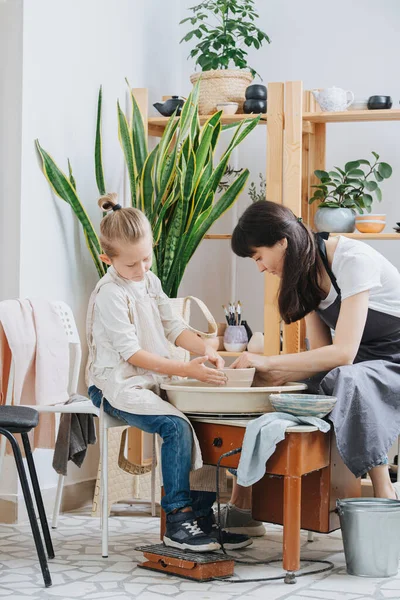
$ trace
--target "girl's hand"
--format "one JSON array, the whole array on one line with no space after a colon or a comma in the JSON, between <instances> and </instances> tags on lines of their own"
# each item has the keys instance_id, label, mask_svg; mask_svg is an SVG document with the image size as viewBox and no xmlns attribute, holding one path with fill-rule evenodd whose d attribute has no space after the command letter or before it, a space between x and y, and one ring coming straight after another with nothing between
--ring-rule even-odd
<instances>
[{"instance_id":1,"label":"girl's hand","mask_svg":"<svg viewBox=\"0 0 400 600\"><path fill-rule=\"evenodd\" d=\"M227 378L224 373L213 368L206 367L204 363L208 360L210 360L210 356L205 356L196 358L185 364L185 373L187 377L195 379L202 382L217 385L223 385L227 383Z\"/></svg>"},{"instance_id":2,"label":"girl's hand","mask_svg":"<svg viewBox=\"0 0 400 600\"><path fill-rule=\"evenodd\" d=\"M269 368L268 361L268 357L261 355L251 353L247 352L243 352L240 357L239 357L232 363L231 368L238 369L251 368L255 367L257 371L267 372Z\"/></svg>"},{"instance_id":3,"label":"girl's hand","mask_svg":"<svg viewBox=\"0 0 400 600\"><path fill-rule=\"evenodd\" d=\"M208 345L206 343L205 348L205 353L208 357L209 362L210 362L215 365L216 369L221 369L225 367L225 362L223 358L219 355L217 351Z\"/></svg>"}]
</instances>

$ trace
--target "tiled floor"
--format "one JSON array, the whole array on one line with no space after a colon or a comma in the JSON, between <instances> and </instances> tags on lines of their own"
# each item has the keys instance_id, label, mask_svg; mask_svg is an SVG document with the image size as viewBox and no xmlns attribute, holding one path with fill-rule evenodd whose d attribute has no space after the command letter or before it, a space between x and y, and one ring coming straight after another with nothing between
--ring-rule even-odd
<instances>
[{"instance_id":1,"label":"tiled floor","mask_svg":"<svg viewBox=\"0 0 400 600\"><path fill-rule=\"evenodd\" d=\"M290 586L281 582L263 583L246 583L246 579L274 576L281 573L280 566L237 566L235 570L236 579L242 580L237 584L225 582L197 583L140 569L138 565L141 555L133 550L136 545L158 543L159 519L150 517L139 505L129 517L123 511L110 519L110 555L108 559L101 559L99 520L90 518L88 511L66 514L60 519L59 528L52 532L56 558L49 563L54 585L49 589L44 588L28 523L17 526L0 526L0 599L21 600L72 600L76 598L84 600L127 600L135 598L142 600L164 600L168 597L183 600L229 600L233 598L272 600L278 599L285 600L324 599L329 600L400 599L400 577L388 579L368 579L348 576L345 572L341 538L338 532L328 536L316 535L314 543L307 543L305 534L302 540L302 557L307 558L321 558L331 560L335 566L333 572L302 577L296 585ZM262 559L279 557L281 551L282 531L280 527L268 526L268 533L264 538L258 539L250 549L241 552L239 556Z\"/></svg>"}]
</instances>

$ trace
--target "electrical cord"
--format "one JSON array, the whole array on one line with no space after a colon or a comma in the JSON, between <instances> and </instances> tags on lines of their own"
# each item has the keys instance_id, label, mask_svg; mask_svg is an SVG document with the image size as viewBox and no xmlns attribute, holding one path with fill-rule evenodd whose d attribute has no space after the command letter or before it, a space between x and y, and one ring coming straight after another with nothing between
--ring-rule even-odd
<instances>
[{"instance_id":1,"label":"electrical cord","mask_svg":"<svg viewBox=\"0 0 400 600\"><path fill-rule=\"evenodd\" d=\"M223 459L237 454L241 452L242 448L240 447L225 453L221 455L217 462L216 471L216 484L217 506L217 516L218 542L220 543L222 552L230 559L239 564L248 565L269 565L274 563L281 562L281 559L274 559L263 561L251 560L253 561L239 559L227 553L224 546L222 538L221 519L220 494L220 477L219 477L221 462ZM316 563L328 565L321 569L315 569L311 571L301 572L288 572L278 576L253 579L241 579L237 580L215 577L214 580L223 581L229 583L250 583L283 580L287 583L296 583L296 577L301 577L309 575L317 574L332 570L335 566L331 561L307 559L303 562L310 563Z\"/></svg>"}]
</instances>

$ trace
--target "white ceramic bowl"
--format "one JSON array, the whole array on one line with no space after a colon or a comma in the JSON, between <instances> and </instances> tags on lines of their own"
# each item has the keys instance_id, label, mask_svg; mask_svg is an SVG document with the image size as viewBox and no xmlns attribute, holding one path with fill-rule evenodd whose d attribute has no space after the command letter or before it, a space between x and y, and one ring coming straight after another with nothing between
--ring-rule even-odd
<instances>
[{"instance_id":1,"label":"white ceramic bowl","mask_svg":"<svg viewBox=\"0 0 400 600\"><path fill-rule=\"evenodd\" d=\"M356 222L361 221L368 220L372 219L382 221L386 221L386 214L368 213L364 214L355 216L355 220Z\"/></svg>"},{"instance_id":2,"label":"white ceramic bowl","mask_svg":"<svg viewBox=\"0 0 400 600\"><path fill-rule=\"evenodd\" d=\"M349 106L348 110L367 110L368 108L368 98L364 99L355 99L351 105Z\"/></svg>"},{"instance_id":3,"label":"white ceramic bowl","mask_svg":"<svg viewBox=\"0 0 400 600\"><path fill-rule=\"evenodd\" d=\"M238 369L224 368L223 371L228 379L226 386L231 387L251 387L254 379L255 373L255 368Z\"/></svg>"},{"instance_id":4,"label":"white ceramic bowl","mask_svg":"<svg viewBox=\"0 0 400 600\"><path fill-rule=\"evenodd\" d=\"M331 412L337 400L337 397L309 394L296 394L281 393L277 394L271 394L270 399L272 405L275 411L287 413L299 416L309 416L322 418Z\"/></svg>"},{"instance_id":5,"label":"white ceramic bowl","mask_svg":"<svg viewBox=\"0 0 400 600\"><path fill-rule=\"evenodd\" d=\"M288 392L297 392L307 389L306 383L289 383L283 386L240 388L233 388L225 386L218 387L212 386L193 380L184 380L161 384L161 388L167 392L168 399L173 406L185 413L220 414L230 414L253 413L260 414L274 412L270 399L271 393Z\"/></svg>"},{"instance_id":6,"label":"white ceramic bowl","mask_svg":"<svg viewBox=\"0 0 400 600\"><path fill-rule=\"evenodd\" d=\"M222 110L223 114L228 115L233 115L237 112L239 105L237 102L226 102L224 103L219 103L216 105L218 111Z\"/></svg>"}]
</instances>

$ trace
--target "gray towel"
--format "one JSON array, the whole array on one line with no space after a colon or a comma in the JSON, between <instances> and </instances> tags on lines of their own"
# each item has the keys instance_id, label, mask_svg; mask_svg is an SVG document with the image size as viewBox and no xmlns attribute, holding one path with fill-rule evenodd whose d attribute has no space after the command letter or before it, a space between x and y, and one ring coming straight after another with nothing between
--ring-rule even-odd
<instances>
[{"instance_id":1,"label":"gray towel","mask_svg":"<svg viewBox=\"0 0 400 600\"><path fill-rule=\"evenodd\" d=\"M247 426L242 446L242 450L237 472L237 484L247 487L252 485L264 477L266 463L275 450L277 444L285 438L285 433L287 428L297 425L307 425L317 427L320 431L325 432L330 431L330 424L322 419L316 417L296 416L286 413L275 412L266 414L250 422Z\"/></svg>"},{"instance_id":2,"label":"gray towel","mask_svg":"<svg viewBox=\"0 0 400 600\"><path fill-rule=\"evenodd\" d=\"M81 467L85 458L88 444L96 444L96 433L92 414L68 413L62 413L57 437L53 459L53 467L57 473L66 476L67 474L67 465L69 460L79 467ZM82 401L87 401L86 397L75 394L64 404Z\"/></svg>"}]
</instances>

